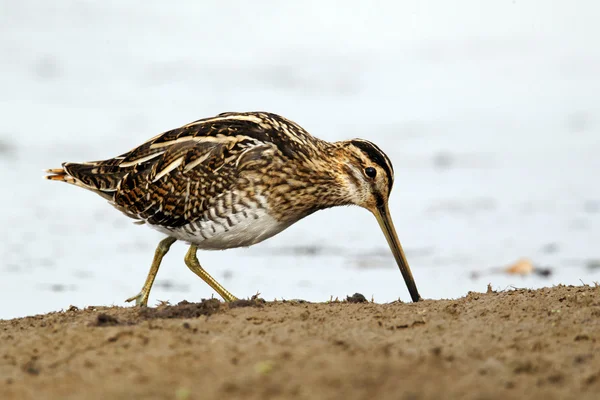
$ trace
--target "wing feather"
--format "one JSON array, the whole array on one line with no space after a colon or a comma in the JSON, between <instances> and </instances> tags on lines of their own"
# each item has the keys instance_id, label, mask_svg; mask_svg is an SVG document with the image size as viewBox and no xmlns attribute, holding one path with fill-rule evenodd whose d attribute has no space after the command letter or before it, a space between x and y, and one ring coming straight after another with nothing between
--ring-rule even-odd
<instances>
[{"instance_id":1,"label":"wing feather","mask_svg":"<svg viewBox=\"0 0 600 400\"><path fill-rule=\"evenodd\" d=\"M128 214L152 224L173 227L178 227L201 218L217 198L232 192L238 184L240 176L243 172L256 168L271 159L269 153L275 151L275 146L248 139L240 140L232 136L229 141L215 142L191 141L179 142L169 147L164 153L145 164L146 168L140 170L133 168L124 178L114 196L114 203Z\"/></svg>"},{"instance_id":2,"label":"wing feather","mask_svg":"<svg viewBox=\"0 0 600 400\"><path fill-rule=\"evenodd\" d=\"M202 119L158 135L130 151L112 159L82 163L63 163L63 172L51 169L49 179L65 181L91 190L108 199L117 208L133 218L144 220L150 223L176 227L202 217L217 197L232 193L244 172L251 170L265 170L273 159L289 160L296 159L311 160L320 146L326 146L325 142L313 138L303 129L293 122L274 114L259 112L244 113L224 113L211 118Z\"/></svg>"}]
</instances>

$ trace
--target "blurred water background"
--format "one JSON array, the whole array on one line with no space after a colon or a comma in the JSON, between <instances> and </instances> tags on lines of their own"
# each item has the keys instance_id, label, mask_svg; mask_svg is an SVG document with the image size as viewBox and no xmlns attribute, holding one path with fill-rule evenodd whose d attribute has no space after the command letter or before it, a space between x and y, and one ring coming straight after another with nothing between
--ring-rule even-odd
<instances>
[{"instance_id":1,"label":"blurred water background","mask_svg":"<svg viewBox=\"0 0 600 400\"><path fill-rule=\"evenodd\" d=\"M122 304L124 299L139 292L161 234L133 224L99 197L78 188L42 180L42 169L60 166L62 161L85 161L116 156L162 131L225 111L267 110L287 116L320 138L332 141L360 137L376 142L393 160L397 176L390 207L421 294L426 298L451 298L486 289L488 282L496 289L600 282L600 23L600 6L594 1L386 1L220 2L0 0L0 162L2 195L0 199L0 319L78 306ZM322 300L359 292L376 301L411 300L374 217L360 208L340 208L317 213L262 244L246 249L198 253L201 264L237 296L246 297L260 291L262 298ZM185 245L175 244L163 262L150 301L196 301L213 295L211 289L184 266ZM514 262L522 256L552 270L549 276L482 275L475 279L472 274Z\"/></svg>"}]
</instances>

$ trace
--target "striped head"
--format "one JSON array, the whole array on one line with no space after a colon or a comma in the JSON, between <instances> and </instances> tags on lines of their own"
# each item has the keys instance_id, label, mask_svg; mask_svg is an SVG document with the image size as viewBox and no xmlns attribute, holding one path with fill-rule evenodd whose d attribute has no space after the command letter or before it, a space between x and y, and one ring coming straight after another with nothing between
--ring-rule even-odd
<instances>
[{"instance_id":1,"label":"striped head","mask_svg":"<svg viewBox=\"0 0 600 400\"><path fill-rule=\"evenodd\" d=\"M393 167L388 157L374 144L368 141L360 139L355 139L336 143L343 153L340 161L342 184L347 202L367 209L373 213L380 225L405 281L413 301L419 301L420 297L408 263L397 235L388 207L388 202L394 179Z\"/></svg>"},{"instance_id":2,"label":"striped head","mask_svg":"<svg viewBox=\"0 0 600 400\"><path fill-rule=\"evenodd\" d=\"M344 185L347 191L346 195L350 197L348 200L353 204L372 210L384 204L386 204L390 195L394 180L394 170L391 162L385 153L376 145L366 140L360 139L354 139L347 141L341 142L343 150L345 154L344 158L345 162L342 166L344 181Z\"/></svg>"}]
</instances>

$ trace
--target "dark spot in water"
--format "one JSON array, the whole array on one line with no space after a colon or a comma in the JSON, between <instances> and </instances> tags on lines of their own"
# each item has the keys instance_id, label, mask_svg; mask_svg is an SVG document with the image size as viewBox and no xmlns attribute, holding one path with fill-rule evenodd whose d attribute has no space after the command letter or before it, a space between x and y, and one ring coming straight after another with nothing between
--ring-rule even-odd
<instances>
[{"instance_id":1,"label":"dark spot in water","mask_svg":"<svg viewBox=\"0 0 600 400\"><path fill-rule=\"evenodd\" d=\"M559 251L559 245L556 243L546 243L542 248L542 252L546 253L547 254L551 254L555 253Z\"/></svg>"},{"instance_id":2,"label":"dark spot in water","mask_svg":"<svg viewBox=\"0 0 600 400\"><path fill-rule=\"evenodd\" d=\"M231 270L227 269L223 272L223 278L224 280L228 280L232 279L233 275L233 272Z\"/></svg>"},{"instance_id":3,"label":"dark spot in water","mask_svg":"<svg viewBox=\"0 0 600 400\"><path fill-rule=\"evenodd\" d=\"M600 270L600 259L591 259L593 260L588 260L586 263L586 268L591 271L596 271Z\"/></svg>"},{"instance_id":4,"label":"dark spot in water","mask_svg":"<svg viewBox=\"0 0 600 400\"><path fill-rule=\"evenodd\" d=\"M56 283L54 284L50 284L48 287L49 290L53 292L59 292L72 291L76 289L76 286L72 285L67 285L60 283Z\"/></svg>"},{"instance_id":5,"label":"dark spot in water","mask_svg":"<svg viewBox=\"0 0 600 400\"><path fill-rule=\"evenodd\" d=\"M435 154L432 161L435 168L442 170L450 169L455 163L455 159L453 155L449 153L445 152L440 152Z\"/></svg>"},{"instance_id":6,"label":"dark spot in water","mask_svg":"<svg viewBox=\"0 0 600 400\"><path fill-rule=\"evenodd\" d=\"M159 287L165 290L167 290L171 289L175 286L173 283L173 282L166 280L162 280L160 281L155 283L155 287Z\"/></svg>"},{"instance_id":7,"label":"dark spot in water","mask_svg":"<svg viewBox=\"0 0 600 400\"><path fill-rule=\"evenodd\" d=\"M589 200L584 203L584 211L587 213L592 213L590 214L596 213L600 213L600 201L594 200Z\"/></svg>"},{"instance_id":8,"label":"dark spot in water","mask_svg":"<svg viewBox=\"0 0 600 400\"><path fill-rule=\"evenodd\" d=\"M4 271L9 272L17 272L21 271L21 267L19 265L12 263L10 263L5 266Z\"/></svg>"},{"instance_id":9,"label":"dark spot in water","mask_svg":"<svg viewBox=\"0 0 600 400\"><path fill-rule=\"evenodd\" d=\"M167 280L158 280L154 285L154 286L162 289L169 292L184 292L188 291L188 286L186 285L175 283L173 281Z\"/></svg>"},{"instance_id":10,"label":"dark spot in water","mask_svg":"<svg viewBox=\"0 0 600 400\"><path fill-rule=\"evenodd\" d=\"M573 133L582 133L587 131L591 126L591 121L590 117L587 113L581 112L577 112L579 113L574 113L568 116L566 125L568 130Z\"/></svg>"},{"instance_id":11,"label":"dark spot in water","mask_svg":"<svg viewBox=\"0 0 600 400\"><path fill-rule=\"evenodd\" d=\"M589 229L590 224L588 219L580 218L575 218L570 222L569 226L570 230L581 231Z\"/></svg>"},{"instance_id":12,"label":"dark spot in water","mask_svg":"<svg viewBox=\"0 0 600 400\"><path fill-rule=\"evenodd\" d=\"M0 138L0 159L4 158L7 159L11 159L16 158L16 145L7 138Z\"/></svg>"},{"instance_id":13,"label":"dark spot in water","mask_svg":"<svg viewBox=\"0 0 600 400\"><path fill-rule=\"evenodd\" d=\"M547 267L537 267L534 269L534 273L538 275L543 277L547 277L551 276L553 272L551 268Z\"/></svg>"},{"instance_id":14,"label":"dark spot in water","mask_svg":"<svg viewBox=\"0 0 600 400\"><path fill-rule=\"evenodd\" d=\"M322 247L318 246L313 246L297 247L295 250L297 254L299 254L309 256L315 256L319 254L323 249Z\"/></svg>"},{"instance_id":15,"label":"dark spot in water","mask_svg":"<svg viewBox=\"0 0 600 400\"><path fill-rule=\"evenodd\" d=\"M60 69L56 58L50 55L47 55L40 58L36 63L33 70L34 74L41 80L52 80L58 78L60 75Z\"/></svg>"},{"instance_id":16,"label":"dark spot in water","mask_svg":"<svg viewBox=\"0 0 600 400\"><path fill-rule=\"evenodd\" d=\"M340 255L347 254L348 251L338 247L316 244L314 245L288 246L270 250L270 254L281 255L294 255L299 256L314 257L326 255Z\"/></svg>"}]
</instances>

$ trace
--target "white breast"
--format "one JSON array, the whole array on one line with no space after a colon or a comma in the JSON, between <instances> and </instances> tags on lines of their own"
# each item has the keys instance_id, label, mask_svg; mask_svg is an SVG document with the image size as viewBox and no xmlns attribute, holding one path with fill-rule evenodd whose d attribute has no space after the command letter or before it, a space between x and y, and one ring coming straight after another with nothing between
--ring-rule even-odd
<instances>
[{"instance_id":1,"label":"white breast","mask_svg":"<svg viewBox=\"0 0 600 400\"><path fill-rule=\"evenodd\" d=\"M195 244L201 249L214 250L251 246L275 235L290 226L290 223L281 223L269 214L267 208L251 208L241 209L237 208L235 214L231 214L226 218L217 217L213 211L207 213L211 218L201 220L176 228L169 228L158 226L151 226L168 235L180 240Z\"/></svg>"}]
</instances>

